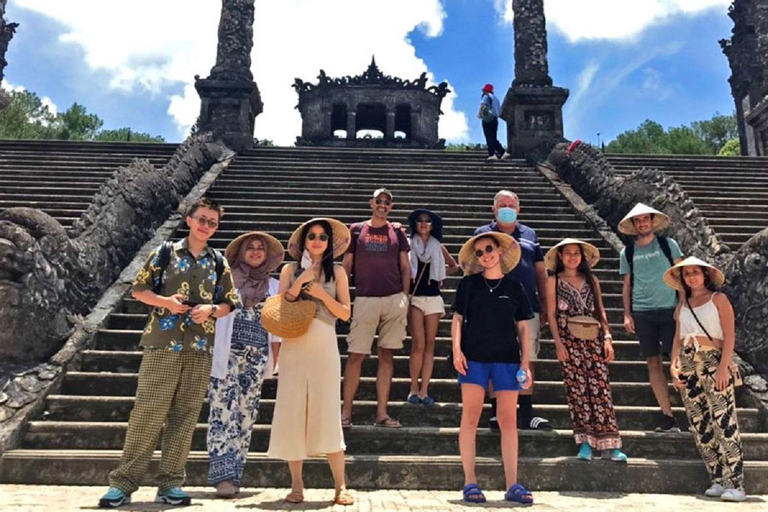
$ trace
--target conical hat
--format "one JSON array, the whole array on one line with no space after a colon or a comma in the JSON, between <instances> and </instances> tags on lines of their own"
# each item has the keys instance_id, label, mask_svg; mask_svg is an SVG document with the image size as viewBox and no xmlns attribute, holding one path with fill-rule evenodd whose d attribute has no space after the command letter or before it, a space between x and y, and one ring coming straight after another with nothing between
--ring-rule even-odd
<instances>
[{"instance_id":1,"label":"conical hat","mask_svg":"<svg viewBox=\"0 0 768 512\"><path fill-rule=\"evenodd\" d=\"M273 236L261 231L252 231L239 236L229 243L225 250L224 255L228 262L232 265L240 250L241 244L250 237L257 236L261 237L266 245L267 253L267 267L269 272L276 270L284 260L285 253L285 249L281 242Z\"/></svg>"},{"instance_id":2,"label":"conical hat","mask_svg":"<svg viewBox=\"0 0 768 512\"><path fill-rule=\"evenodd\" d=\"M618 226L618 230L625 235L638 235L637 231L632 221L632 218L647 214L653 214L653 220L652 231L655 232L663 230L669 225L670 221L669 217L665 214L653 208L642 203L637 203L632 209L621 221Z\"/></svg>"},{"instance_id":3,"label":"conical hat","mask_svg":"<svg viewBox=\"0 0 768 512\"><path fill-rule=\"evenodd\" d=\"M586 260L590 268L592 268L596 265L600 258L600 254L598 248L591 244L584 241L572 238L566 238L548 250L544 258L545 266L550 272L555 272L558 258L557 255L559 248L566 245L576 244L581 246Z\"/></svg>"},{"instance_id":4,"label":"conical hat","mask_svg":"<svg viewBox=\"0 0 768 512\"><path fill-rule=\"evenodd\" d=\"M696 257L688 257L666 271L663 276L664 283L670 287L677 290L683 290L682 275L682 269L686 266L699 266L707 268L712 284L719 289L725 283L725 277L722 271L710 264Z\"/></svg>"},{"instance_id":5,"label":"conical hat","mask_svg":"<svg viewBox=\"0 0 768 512\"><path fill-rule=\"evenodd\" d=\"M298 261L301 259L300 248L300 237L305 226L314 222L323 220L330 224L333 234L333 258L336 258L345 253L351 241L351 233L345 224L333 218L313 218L300 225L292 234L288 243L288 251L291 257Z\"/></svg>"},{"instance_id":6,"label":"conical hat","mask_svg":"<svg viewBox=\"0 0 768 512\"><path fill-rule=\"evenodd\" d=\"M464 243L459 253L459 263L465 275L470 275L482 272L484 268L479 262L475 254L474 244L480 237L493 237L501 249L501 262L502 272L506 274L515 268L519 262L521 257L521 250L519 244L512 236L498 232L489 232L474 236Z\"/></svg>"}]
</instances>

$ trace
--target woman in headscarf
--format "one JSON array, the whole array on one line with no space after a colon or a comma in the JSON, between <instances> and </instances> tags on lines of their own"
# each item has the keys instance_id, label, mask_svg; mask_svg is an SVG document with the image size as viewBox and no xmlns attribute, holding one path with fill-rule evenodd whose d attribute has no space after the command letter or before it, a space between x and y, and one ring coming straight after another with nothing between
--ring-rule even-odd
<instances>
[{"instance_id":1,"label":"woman in headscarf","mask_svg":"<svg viewBox=\"0 0 768 512\"><path fill-rule=\"evenodd\" d=\"M281 341L265 331L261 324L261 309L266 298L278 294L279 282L269 276L283 263L284 247L277 239L263 232L249 232L238 237L226 248L225 255L231 267L235 286L241 299L241 306L223 318L217 320L209 397L210 411L207 444L210 460L208 480L220 497L230 498L239 493L253 426L257 417L263 380L271 376L274 369L273 345Z\"/></svg>"}]
</instances>

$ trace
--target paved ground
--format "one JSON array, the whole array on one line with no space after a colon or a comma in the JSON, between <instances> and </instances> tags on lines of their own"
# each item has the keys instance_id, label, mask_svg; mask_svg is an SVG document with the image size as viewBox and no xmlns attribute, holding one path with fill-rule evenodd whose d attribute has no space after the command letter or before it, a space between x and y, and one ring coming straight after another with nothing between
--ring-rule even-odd
<instances>
[{"instance_id":1,"label":"paved ground","mask_svg":"<svg viewBox=\"0 0 768 512\"><path fill-rule=\"evenodd\" d=\"M294 505L284 503L285 489L245 489L237 500L218 500L208 488L187 488L193 497L192 510L212 511L281 510L365 512L454 511L476 508L498 509L513 506L503 501L502 491L492 491L485 493L489 501L483 505L466 505L461 502L459 492L434 491L353 491L357 501L355 505L347 507L331 505L332 490L307 490L304 504ZM768 511L768 496L755 496L740 504L725 504L718 500L711 500L701 497L670 495L638 494L537 492L535 509L543 511L576 511L593 512L616 511L721 512L733 509L742 512ZM99 487L75 487L0 485L0 510L17 512L49 510L59 512L82 510L94 510L100 496L106 489ZM143 487L133 495L133 503L120 508L121 511L154 511L175 509L152 503L155 490Z\"/></svg>"}]
</instances>

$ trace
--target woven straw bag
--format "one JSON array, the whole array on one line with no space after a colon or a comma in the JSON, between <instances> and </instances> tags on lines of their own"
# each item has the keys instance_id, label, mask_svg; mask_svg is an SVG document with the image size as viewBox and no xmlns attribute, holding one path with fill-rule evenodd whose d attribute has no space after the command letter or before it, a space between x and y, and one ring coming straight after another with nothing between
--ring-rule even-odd
<instances>
[{"instance_id":1,"label":"woven straw bag","mask_svg":"<svg viewBox=\"0 0 768 512\"><path fill-rule=\"evenodd\" d=\"M594 317L584 315L580 315L567 318L567 327L570 334L579 339L586 340L596 340L599 334L600 324Z\"/></svg>"},{"instance_id":2,"label":"woven straw bag","mask_svg":"<svg viewBox=\"0 0 768 512\"><path fill-rule=\"evenodd\" d=\"M282 293L266 299L262 308L261 321L262 326L273 335L281 337L284 341L299 337L307 332L315 315L317 304L312 300L298 300L294 302L287 301Z\"/></svg>"}]
</instances>

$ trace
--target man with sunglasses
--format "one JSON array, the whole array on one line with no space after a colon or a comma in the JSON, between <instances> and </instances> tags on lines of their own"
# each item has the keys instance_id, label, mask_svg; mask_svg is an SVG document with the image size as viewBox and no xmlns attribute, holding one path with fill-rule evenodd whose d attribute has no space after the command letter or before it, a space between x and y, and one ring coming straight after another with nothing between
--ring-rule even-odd
<instances>
[{"instance_id":1,"label":"man with sunglasses","mask_svg":"<svg viewBox=\"0 0 768 512\"><path fill-rule=\"evenodd\" d=\"M239 304L229 265L206 244L217 230L223 211L221 206L205 198L192 205L186 216L189 236L172 244L168 261L161 262L161 245L151 253L133 283L132 297L153 308L140 342L144 352L139 372L136 399L130 418L120 465L109 474L110 490L98 501L101 508L114 508L131 502L130 497L144 479L153 453L162 434L162 456L157 477L158 491L155 502L171 505L188 505L192 498L180 488L185 478L185 467L193 435L210 379L216 319L225 316ZM217 276L217 258L223 261L223 275Z\"/></svg>"},{"instance_id":2,"label":"man with sunglasses","mask_svg":"<svg viewBox=\"0 0 768 512\"><path fill-rule=\"evenodd\" d=\"M370 355L374 337L378 330L377 411L374 425L382 427L401 428L400 422L388 415L387 408L394 368L393 356L395 351L402 349L406 333L408 302L407 294L410 286L411 274L408 254L410 247L404 231L386 220L394 205L392 194L385 187L375 190L369 202L372 212L371 219L351 226L352 241L342 262L347 274L354 277L355 293L352 321L348 338L348 356L344 377L342 419L342 426L350 428L353 403L360 379L363 360Z\"/></svg>"},{"instance_id":3,"label":"man with sunglasses","mask_svg":"<svg viewBox=\"0 0 768 512\"><path fill-rule=\"evenodd\" d=\"M520 210L520 204L518 196L510 190L501 190L495 195L492 209L494 221L475 230L474 235L492 232L499 232L511 235L521 246L521 259L510 275L523 285L534 313L534 318L529 321L530 331L531 376L532 380L530 387L521 391L518 402L519 406L518 421L519 428L531 430L552 430L550 423L545 419L534 415L532 398L534 374L534 364L540 348L539 339L541 321L541 311L546 311L546 298L545 293L547 277L543 253L535 230L517 221ZM493 429L498 430L496 418L496 400L491 397L492 415L489 426Z\"/></svg>"}]
</instances>

